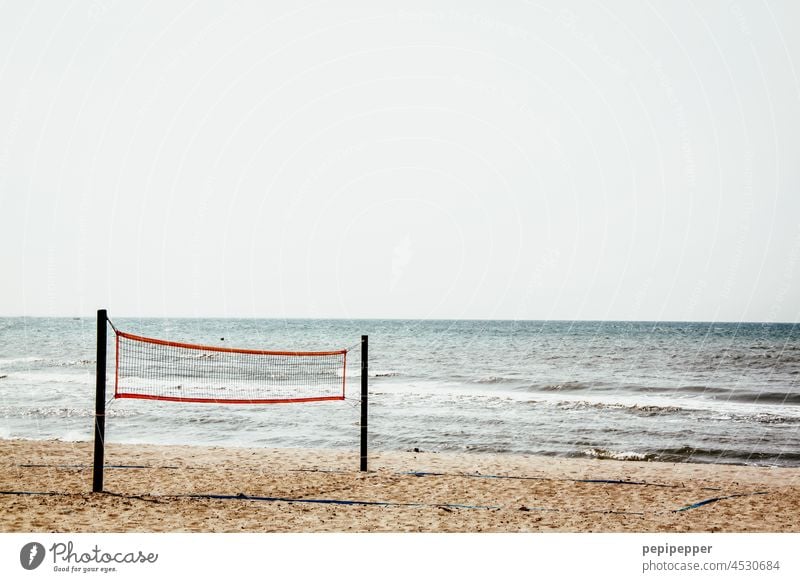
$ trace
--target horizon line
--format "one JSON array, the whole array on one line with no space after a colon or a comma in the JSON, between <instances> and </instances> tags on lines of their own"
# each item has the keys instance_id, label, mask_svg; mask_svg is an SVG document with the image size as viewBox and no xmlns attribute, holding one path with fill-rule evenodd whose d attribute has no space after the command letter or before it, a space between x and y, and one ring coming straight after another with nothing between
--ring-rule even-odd
<instances>
[{"instance_id":1,"label":"horizon line","mask_svg":"<svg viewBox=\"0 0 800 582\"><path fill-rule=\"evenodd\" d=\"M489 322L520 322L555 323L574 322L597 323L645 323L649 324L668 323L725 324L757 324L780 325L798 325L799 321L731 320L645 319L565 319L489 318L473 317L461 318L443 317L421 318L385 317L314 317L306 316L302 317L294 316L230 316L212 315L208 316L186 315L171 316L137 315L120 315L115 317L122 319L179 319L188 320L192 319L265 320L329 321L466 321ZM2 314L0 319L22 318L39 319L96 319L96 315L6 315Z\"/></svg>"}]
</instances>

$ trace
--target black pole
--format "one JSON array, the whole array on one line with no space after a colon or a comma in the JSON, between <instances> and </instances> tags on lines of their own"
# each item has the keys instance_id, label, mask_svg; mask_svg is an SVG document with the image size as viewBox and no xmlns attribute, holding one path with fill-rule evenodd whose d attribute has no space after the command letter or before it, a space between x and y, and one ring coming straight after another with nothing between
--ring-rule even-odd
<instances>
[{"instance_id":1,"label":"black pole","mask_svg":"<svg viewBox=\"0 0 800 582\"><path fill-rule=\"evenodd\" d=\"M360 422L361 426L360 443L360 471L367 471L367 451L368 429L368 335L362 335L361 342L361 416Z\"/></svg>"},{"instance_id":2,"label":"black pole","mask_svg":"<svg viewBox=\"0 0 800 582\"><path fill-rule=\"evenodd\" d=\"M94 435L93 492L103 492L104 445L105 413L106 383L107 335L107 312L104 308L97 311L97 346L96 369L96 405Z\"/></svg>"}]
</instances>

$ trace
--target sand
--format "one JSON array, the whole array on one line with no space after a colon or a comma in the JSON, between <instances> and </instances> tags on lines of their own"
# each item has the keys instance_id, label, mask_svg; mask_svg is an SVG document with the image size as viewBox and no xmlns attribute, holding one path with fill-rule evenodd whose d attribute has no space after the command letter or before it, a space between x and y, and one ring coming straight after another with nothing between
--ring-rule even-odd
<instances>
[{"instance_id":1,"label":"sand","mask_svg":"<svg viewBox=\"0 0 800 582\"><path fill-rule=\"evenodd\" d=\"M0 440L0 532L570 532L800 532L800 469L721 465L630 462L501 455L452 454L421 452L378 452L370 456L370 472L359 473L356 451L259 449L138 445L109 445L106 450L105 493L91 493L92 443L78 442ZM340 500L387 503L383 505L340 504L230 498L186 497L195 494L235 495L303 500ZM675 511L712 498L717 500L683 511ZM445 473L441 475L413 475L408 472ZM48 493L44 495L27 495L22 492Z\"/></svg>"}]
</instances>

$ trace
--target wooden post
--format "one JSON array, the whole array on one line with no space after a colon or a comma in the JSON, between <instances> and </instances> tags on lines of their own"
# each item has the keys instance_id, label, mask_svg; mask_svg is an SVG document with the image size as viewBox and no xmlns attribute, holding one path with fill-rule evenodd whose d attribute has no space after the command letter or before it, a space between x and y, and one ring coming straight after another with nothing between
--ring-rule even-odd
<instances>
[{"instance_id":1,"label":"wooden post","mask_svg":"<svg viewBox=\"0 0 800 582\"><path fill-rule=\"evenodd\" d=\"M367 451L368 447L368 335L362 335L361 342L361 416L360 424L361 426L360 443L360 471L368 471L368 455Z\"/></svg>"},{"instance_id":2,"label":"wooden post","mask_svg":"<svg viewBox=\"0 0 800 582\"><path fill-rule=\"evenodd\" d=\"M103 492L104 446L105 414L106 390L107 331L107 312L104 308L97 311L97 344L96 367L96 404L94 432L93 492Z\"/></svg>"}]
</instances>

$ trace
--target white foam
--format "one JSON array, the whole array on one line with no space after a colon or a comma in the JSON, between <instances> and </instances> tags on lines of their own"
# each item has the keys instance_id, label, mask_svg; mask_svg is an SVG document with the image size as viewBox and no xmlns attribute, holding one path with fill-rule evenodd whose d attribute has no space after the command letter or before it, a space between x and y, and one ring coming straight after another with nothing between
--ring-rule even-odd
<instances>
[{"instance_id":1,"label":"white foam","mask_svg":"<svg viewBox=\"0 0 800 582\"><path fill-rule=\"evenodd\" d=\"M73 431L68 431L63 434L55 439L56 440L66 442L80 442L89 440L90 436L87 432L79 431L71 430Z\"/></svg>"},{"instance_id":2,"label":"white foam","mask_svg":"<svg viewBox=\"0 0 800 582\"><path fill-rule=\"evenodd\" d=\"M389 369L390 370L369 370L369 378L384 377L391 377L402 376L401 371ZM348 377L361 378L361 371L359 366L348 366L346 374ZM345 371L341 368L338 368L336 372L337 376L341 378L345 375Z\"/></svg>"},{"instance_id":3,"label":"white foam","mask_svg":"<svg viewBox=\"0 0 800 582\"><path fill-rule=\"evenodd\" d=\"M46 359L44 358L33 356L26 357L6 358L0 358L0 367L5 366L23 363L27 363L40 362L46 361Z\"/></svg>"},{"instance_id":4,"label":"white foam","mask_svg":"<svg viewBox=\"0 0 800 582\"><path fill-rule=\"evenodd\" d=\"M627 461L644 461L648 460L648 455L629 451L625 452L599 448L583 449L582 454L591 458Z\"/></svg>"},{"instance_id":5,"label":"white foam","mask_svg":"<svg viewBox=\"0 0 800 582\"><path fill-rule=\"evenodd\" d=\"M398 371L394 370L378 370L369 373L370 377L392 377L399 376L402 374Z\"/></svg>"},{"instance_id":6,"label":"white foam","mask_svg":"<svg viewBox=\"0 0 800 582\"><path fill-rule=\"evenodd\" d=\"M94 374L88 371L83 371L79 373L56 373L44 371L40 372L9 373L5 381L21 381L29 383L46 383L77 384L84 385L88 383L93 383L95 379Z\"/></svg>"}]
</instances>

